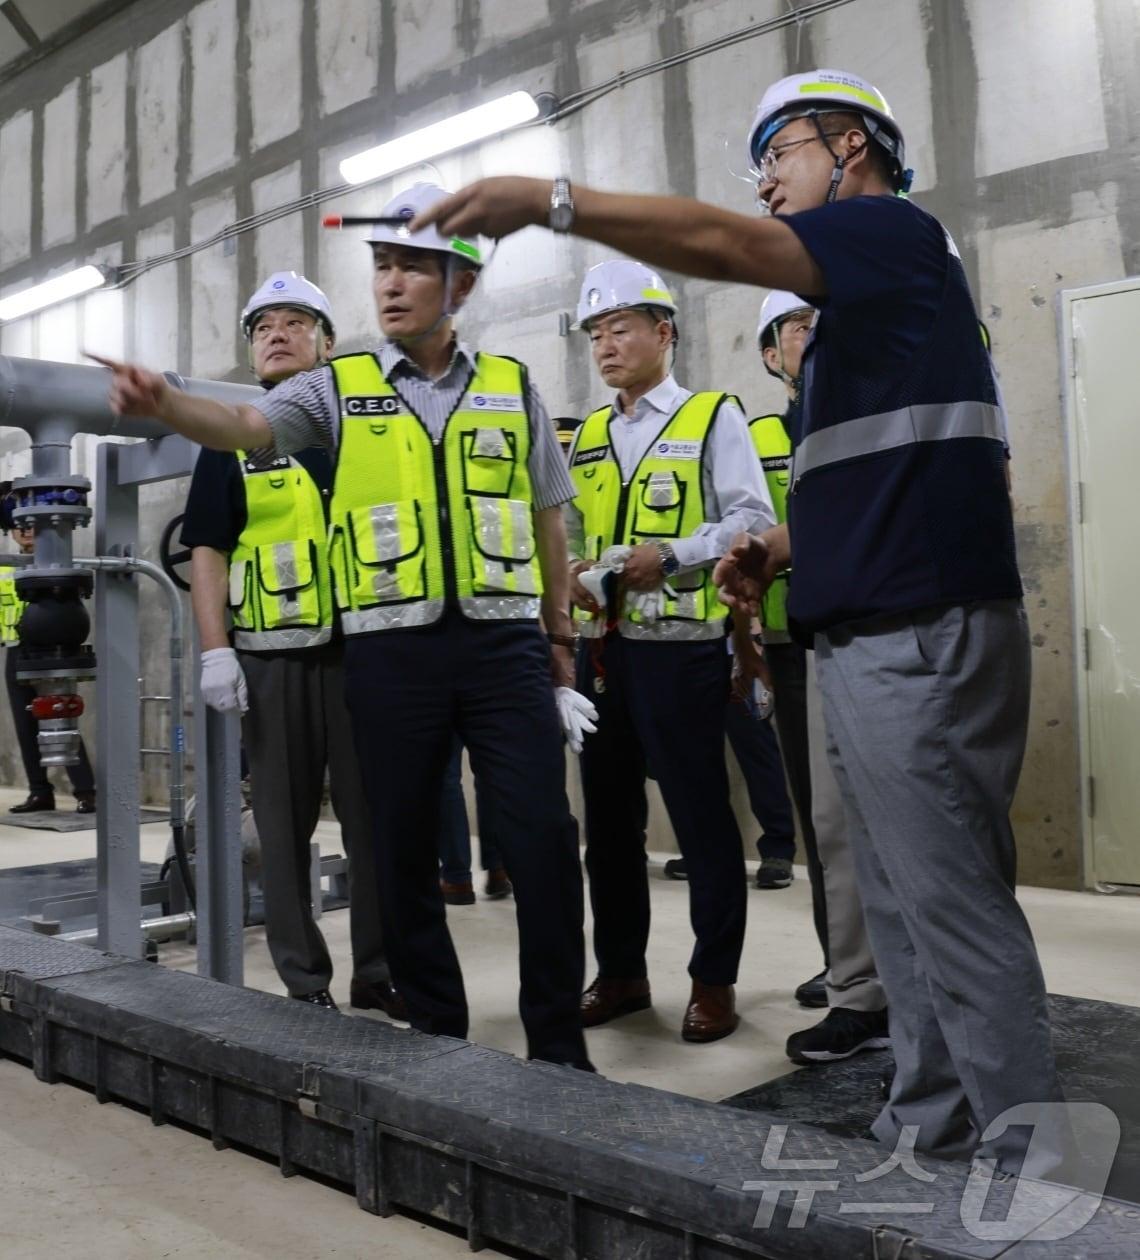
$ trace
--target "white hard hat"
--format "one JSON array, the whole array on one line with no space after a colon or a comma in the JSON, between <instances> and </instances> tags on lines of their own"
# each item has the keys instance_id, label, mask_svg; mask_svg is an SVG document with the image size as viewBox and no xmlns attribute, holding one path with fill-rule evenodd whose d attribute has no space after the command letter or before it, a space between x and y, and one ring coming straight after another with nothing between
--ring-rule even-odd
<instances>
[{"instance_id":1,"label":"white hard hat","mask_svg":"<svg viewBox=\"0 0 1140 1260\"><path fill-rule=\"evenodd\" d=\"M773 290L765 298L761 308L757 334L757 344L761 347L765 331L774 323L797 311L814 309L810 304L797 295L787 291Z\"/></svg>"},{"instance_id":2,"label":"white hard hat","mask_svg":"<svg viewBox=\"0 0 1140 1260\"><path fill-rule=\"evenodd\" d=\"M247 302L240 316L240 324L243 335L249 340L255 317L265 310L284 307L306 311L325 324L329 335L334 337L335 333L330 304L327 297L320 288L295 271L283 271L272 274L254 293Z\"/></svg>"},{"instance_id":3,"label":"white hard hat","mask_svg":"<svg viewBox=\"0 0 1140 1260\"><path fill-rule=\"evenodd\" d=\"M644 264L630 259L614 258L595 265L587 271L581 287L574 330L586 328L590 320L623 308L662 309L675 316L677 309L675 301L659 275Z\"/></svg>"},{"instance_id":4,"label":"white hard hat","mask_svg":"<svg viewBox=\"0 0 1140 1260\"><path fill-rule=\"evenodd\" d=\"M905 169L905 147L903 134L883 94L870 82L856 75L841 71L819 69L789 76L778 81L766 90L756 112L748 139L748 159L753 170L757 171L764 152L774 135L794 118L840 110L861 115L871 137L884 148L897 165L897 179L902 191L908 190L912 173Z\"/></svg>"},{"instance_id":5,"label":"white hard hat","mask_svg":"<svg viewBox=\"0 0 1140 1260\"><path fill-rule=\"evenodd\" d=\"M443 235L435 225L413 233L406 227L394 227L377 222L367 239L371 244L389 244L453 255L481 268L484 261L482 251L476 241L456 236ZM450 195L446 190L435 184L419 182L404 190L387 203L381 212L381 217L411 219Z\"/></svg>"}]
</instances>

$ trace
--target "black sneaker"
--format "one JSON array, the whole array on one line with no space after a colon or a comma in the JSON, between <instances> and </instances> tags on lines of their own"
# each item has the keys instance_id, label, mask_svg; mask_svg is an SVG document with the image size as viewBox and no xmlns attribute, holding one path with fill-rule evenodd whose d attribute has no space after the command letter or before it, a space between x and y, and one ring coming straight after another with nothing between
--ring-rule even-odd
<instances>
[{"instance_id":1,"label":"black sneaker","mask_svg":"<svg viewBox=\"0 0 1140 1260\"><path fill-rule=\"evenodd\" d=\"M823 1020L813 1027L792 1035L787 1041L786 1054L794 1063L807 1064L842 1060L864 1051L890 1048L887 1011L866 1012L840 1007L831 1009Z\"/></svg>"},{"instance_id":2,"label":"black sneaker","mask_svg":"<svg viewBox=\"0 0 1140 1260\"><path fill-rule=\"evenodd\" d=\"M337 1012L338 1008L328 989L322 989L301 995L292 995L293 999Z\"/></svg>"},{"instance_id":3,"label":"black sneaker","mask_svg":"<svg viewBox=\"0 0 1140 1260\"><path fill-rule=\"evenodd\" d=\"M795 1000L803 1006L810 1008L825 1008L829 1005L826 984L827 970L825 969L800 985L794 991Z\"/></svg>"},{"instance_id":4,"label":"black sneaker","mask_svg":"<svg viewBox=\"0 0 1140 1260\"><path fill-rule=\"evenodd\" d=\"M688 876L686 866L683 859L670 859L665 862L664 867L665 878L681 881L688 881Z\"/></svg>"},{"instance_id":5,"label":"black sneaker","mask_svg":"<svg viewBox=\"0 0 1140 1260\"><path fill-rule=\"evenodd\" d=\"M794 876L793 865L790 860L773 858L762 859L755 878L755 888L763 890L787 888L793 882Z\"/></svg>"}]
</instances>

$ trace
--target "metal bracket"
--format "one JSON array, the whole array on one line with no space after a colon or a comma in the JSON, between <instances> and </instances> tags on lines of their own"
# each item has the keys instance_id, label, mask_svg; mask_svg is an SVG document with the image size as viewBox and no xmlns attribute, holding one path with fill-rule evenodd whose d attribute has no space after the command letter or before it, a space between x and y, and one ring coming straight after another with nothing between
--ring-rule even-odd
<instances>
[{"instance_id":1,"label":"metal bracket","mask_svg":"<svg viewBox=\"0 0 1140 1260\"><path fill-rule=\"evenodd\" d=\"M889 1225L880 1225L875 1227L872 1234L872 1250L873 1260L907 1260L907 1255L914 1256L912 1245L917 1239ZM890 1244L889 1250L885 1244Z\"/></svg>"}]
</instances>

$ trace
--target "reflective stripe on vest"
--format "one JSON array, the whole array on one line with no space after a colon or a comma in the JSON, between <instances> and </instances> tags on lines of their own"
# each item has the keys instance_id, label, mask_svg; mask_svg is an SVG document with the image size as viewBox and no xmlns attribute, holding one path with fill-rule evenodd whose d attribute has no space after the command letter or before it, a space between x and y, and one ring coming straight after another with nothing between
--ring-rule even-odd
<instances>
[{"instance_id":1,"label":"reflective stripe on vest","mask_svg":"<svg viewBox=\"0 0 1140 1260\"><path fill-rule=\"evenodd\" d=\"M341 428L331 514L330 551L337 601L346 635L424 626L439 620L450 597L471 620L537 620L541 591L528 463L531 441L522 366L513 360L479 353L476 368L438 443L388 383L372 353L337 357L332 363L340 401Z\"/></svg>"},{"instance_id":2,"label":"reflective stripe on vest","mask_svg":"<svg viewBox=\"0 0 1140 1260\"><path fill-rule=\"evenodd\" d=\"M229 558L229 602L233 620L235 648L255 652L289 650L318 646L330 640L334 619L324 513L319 489L305 468L291 457L282 457L267 464L256 464L238 451L248 520Z\"/></svg>"},{"instance_id":3,"label":"reflective stripe on vest","mask_svg":"<svg viewBox=\"0 0 1140 1260\"><path fill-rule=\"evenodd\" d=\"M755 450L760 459L778 524L785 524L787 517L787 497L790 481L791 441L780 415L768 415L751 420L749 427ZM765 640L771 642L789 642L787 611L788 585L788 570L779 573L762 599L761 618Z\"/></svg>"},{"instance_id":4,"label":"reflective stripe on vest","mask_svg":"<svg viewBox=\"0 0 1140 1260\"><path fill-rule=\"evenodd\" d=\"M26 605L25 601L21 600L16 591L15 578L17 571L13 566L0 567L0 643L13 646L19 643L18 626Z\"/></svg>"},{"instance_id":5,"label":"reflective stripe on vest","mask_svg":"<svg viewBox=\"0 0 1140 1260\"><path fill-rule=\"evenodd\" d=\"M1006 436L1000 408L991 404L972 401L944 404L926 404L865 416L811 432L805 436L796 449L793 470L796 479L815 469L862 456L880 453L917 443L969 438L987 438L1003 442Z\"/></svg>"},{"instance_id":6,"label":"reflective stripe on vest","mask_svg":"<svg viewBox=\"0 0 1140 1260\"><path fill-rule=\"evenodd\" d=\"M705 392L692 395L665 423L648 448L629 481L625 484L609 437L613 407L601 408L588 416L581 427L569 470L577 492L574 505L582 514L585 539L584 557L596 561L610 545L676 540L690 537L701 524L716 518L711 506L705 503L702 476L708 437L722 402L737 401L727 394ZM620 632L630 638L703 640L722 637L726 611L711 580L711 567L673 576L668 584L676 593L676 598L667 598L664 615L650 625L637 614L621 616ZM605 631L601 620L576 609L575 618L583 635L595 638Z\"/></svg>"}]
</instances>

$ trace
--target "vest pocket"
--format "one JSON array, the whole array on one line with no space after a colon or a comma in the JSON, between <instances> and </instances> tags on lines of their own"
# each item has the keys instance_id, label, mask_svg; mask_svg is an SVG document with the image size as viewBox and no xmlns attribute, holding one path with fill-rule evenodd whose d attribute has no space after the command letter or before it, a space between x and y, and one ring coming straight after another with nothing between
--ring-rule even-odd
<instances>
[{"instance_id":1,"label":"vest pocket","mask_svg":"<svg viewBox=\"0 0 1140 1260\"><path fill-rule=\"evenodd\" d=\"M461 442L464 492L469 495L505 498L510 494L517 460L517 441L514 433L498 428L479 428L475 430L465 430L461 435Z\"/></svg>"},{"instance_id":2,"label":"vest pocket","mask_svg":"<svg viewBox=\"0 0 1140 1260\"><path fill-rule=\"evenodd\" d=\"M634 501L634 509L631 532L635 536L653 538L679 538L683 519L687 484L671 472L649 474L641 480L639 492Z\"/></svg>"},{"instance_id":3,"label":"vest pocket","mask_svg":"<svg viewBox=\"0 0 1140 1260\"><path fill-rule=\"evenodd\" d=\"M536 547L531 506L529 501L470 495L467 500L471 549L473 590L475 594L504 592L533 595L538 593L534 562Z\"/></svg>"},{"instance_id":4,"label":"vest pocket","mask_svg":"<svg viewBox=\"0 0 1140 1260\"><path fill-rule=\"evenodd\" d=\"M236 629L251 630L255 629L252 601L252 572L249 562L245 559L231 561L228 576L228 595L233 624Z\"/></svg>"},{"instance_id":5,"label":"vest pocket","mask_svg":"<svg viewBox=\"0 0 1140 1260\"><path fill-rule=\"evenodd\" d=\"M311 540L301 542L291 541L258 545L255 551L263 627L268 630L289 626L315 626L320 624L320 609L316 578L315 546Z\"/></svg>"},{"instance_id":6,"label":"vest pocket","mask_svg":"<svg viewBox=\"0 0 1140 1260\"><path fill-rule=\"evenodd\" d=\"M353 509L347 515L348 534L344 544L347 552L347 581L353 607L363 608L385 603L408 602L424 599L426 595L426 572L421 504L416 499Z\"/></svg>"}]
</instances>

